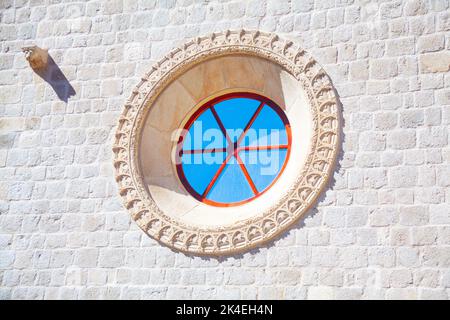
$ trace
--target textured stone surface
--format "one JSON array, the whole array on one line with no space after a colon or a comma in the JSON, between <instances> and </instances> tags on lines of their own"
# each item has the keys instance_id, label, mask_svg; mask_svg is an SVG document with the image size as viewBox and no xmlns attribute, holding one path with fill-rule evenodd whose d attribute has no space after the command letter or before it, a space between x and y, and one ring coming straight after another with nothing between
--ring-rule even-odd
<instances>
[{"instance_id":1,"label":"textured stone surface","mask_svg":"<svg viewBox=\"0 0 450 320\"><path fill-rule=\"evenodd\" d=\"M0 299L92 299L237 298L420 299L450 299L450 242L449 169L450 79L448 73L450 66L448 1L397 0L380 2L319 0L215 1L135 1L51 2L37 1L1 2L0 46ZM300 44L314 56L330 75L342 102L343 118L343 151L330 187L303 221L268 247L220 260L185 256L165 248L143 235L122 207L113 176L111 144L115 124L124 102L141 77L157 59L188 38L216 31L241 28L275 32ZM33 44L46 47L77 93L66 102L61 102L51 87L30 69L20 47Z\"/></svg>"}]
</instances>

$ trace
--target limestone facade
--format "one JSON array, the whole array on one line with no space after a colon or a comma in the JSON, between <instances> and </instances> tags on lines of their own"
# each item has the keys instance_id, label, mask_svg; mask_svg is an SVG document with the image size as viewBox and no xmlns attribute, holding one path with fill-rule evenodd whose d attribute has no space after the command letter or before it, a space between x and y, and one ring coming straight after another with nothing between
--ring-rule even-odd
<instances>
[{"instance_id":1,"label":"limestone facade","mask_svg":"<svg viewBox=\"0 0 450 320\"><path fill-rule=\"evenodd\" d=\"M209 298L308 299L320 298L349 299L448 299L450 295L450 154L448 131L450 120L450 17L448 0L407 0L377 1L355 0L253 0L249 1L123 0L79 2L46 0L2 0L0 7L0 299L119 299ZM276 240L257 250L223 259L194 257L175 252L148 237L136 225L123 207L114 176L112 145L115 137L116 125L128 96L152 65L171 50L192 38L230 29L237 30L244 28L275 33L298 44L319 63L330 77L342 106L342 148L330 184L315 206L298 223ZM21 48L34 45L46 49L69 83L52 86L30 68ZM75 93L65 102L60 97L69 86Z\"/></svg>"}]
</instances>

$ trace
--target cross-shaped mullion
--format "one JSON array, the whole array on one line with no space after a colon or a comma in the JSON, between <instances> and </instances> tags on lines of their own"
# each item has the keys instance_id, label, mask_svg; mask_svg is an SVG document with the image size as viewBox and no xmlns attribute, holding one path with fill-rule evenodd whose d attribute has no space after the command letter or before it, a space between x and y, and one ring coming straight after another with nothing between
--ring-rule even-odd
<instances>
[{"instance_id":1,"label":"cross-shaped mullion","mask_svg":"<svg viewBox=\"0 0 450 320\"><path fill-rule=\"evenodd\" d=\"M243 162L238 153L240 151L239 146L247 132L257 117L264 105L264 102L261 102L257 109L254 113L235 143L233 143L226 130L213 105L210 109L213 115L228 143L227 152L227 157L219 168L211 181L207 187L202 195L203 198L207 198L206 197L222 172L229 160L234 156L236 159L242 171L254 194L257 195L258 191L245 166Z\"/></svg>"},{"instance_id":2,"label":"cross-shaped mullion","mask_svg":"<svg viewBox=\"0 0 450 320\"><path fill-rule=\"evenodd\" d=\"M264 150L287 149L288 145L250 146L240 146L240 144L255 121L265 104L262 100L243 130L243 131L234 143L229 136L225 127L213 105L209 107L219 127L227 142L227 146L222 148L207 148L188 150L181 150L179 154L199 154L223 152L227 154L225 159L217 170L212 179L202 194L202 198L206 198L227 164L233 156L236 160L240 168L251 188L254 195L258 195L259 193L246 167L239 154L240 151L255 151Z\"/></svg>"}]
</instances>

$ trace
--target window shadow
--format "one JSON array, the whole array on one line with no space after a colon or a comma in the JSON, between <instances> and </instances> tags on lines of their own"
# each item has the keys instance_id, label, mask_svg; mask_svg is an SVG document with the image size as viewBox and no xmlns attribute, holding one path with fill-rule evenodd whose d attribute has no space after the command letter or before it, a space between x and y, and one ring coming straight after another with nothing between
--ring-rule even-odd
<instances>
[{"instance_id":1,"label":"window shadow","mask_svg":"<svg viewBox=\"0 0 450 320\"><path fill-rule=\"evenodd\" d=\"M174 93L176 89L184 87L186 92L192 92L201 97L217 95L218 90L242 88L249 88L257 91L277 102L280 107L286 111L297 106L299 95L295 89L298 84L296 80L292 82L285 75L284 70L280 67L270 65L256 63L252 65L256 72L251 73L245 70L245 64L238 64L236 60L230 62L222 60L215 65L204 65L200 64L181 76L178 87L173 83L165 89L167 93L162 93L159 98L161 102L158 107L164 110L178 110L171 105L180 106L173 103L173 97L161 99L164 94ZM182 188L181 184L173 174L172 167L163 163L161 159L168 159L171 155L169 151L164 156L162 147L155 148L155 140L165 141L165 137L169 131L159 130L166 125L171 126L172 122L159 123L155 122L144 127L141 136L151 136L155 139L142 139L140 149L139 160L143 173L143 181L148 188L156 186L158 191L167 190L172 198L176 193L187 197L191 195ZM322 202L326 197L326 190L333 190L339 177L344 155L342 147L345 140L343 129L345 125L342 111L343 107L338 92L333 88L336 99L336 108L341 112L338 112L340 126L339 127L338 154L326 186L321 191L320 195L310 204L310 208L290 226L285 228L270 240L249 251L252 256L264 248L269 248L274 246L276 242L286 238L305 226L305 219L316 217L320 218L321 210L316 208L317 204ZM225 253L221 256L203 255L170 248L173 252L178 252L189 257L199 256L203 261L215 260L222 262L228 259L240 259L245 253ZM223 79L228 81L223 80L223 85L215 87L210 85L209 79ZM251 78L248 74L264 74L261 78ZM167 201L167 208L173 208L171 203ZM284 103L288 98L292 102L288 104ZM184 96L180 95L179 101L183 100ZM191 214L192 208L186 213ZM200 91L197 86L203 86ZM177 205L182 202L173 202ZM154 113L159 115L164 113Z\"/></svg>"},{"instance_id":2,"label":"window shadow","mask_svg":"<svg viewBox=\"0 0 450 320\"><path fill-rule=\"evenodd\" d=\"M323 201L326 197L326 190L332 190L336 183L336 176L340 171L342 167L342 162L344 159L344 152L342 147L345 141L345 136L344 131L345 123L343 106L338 93L333 84L330 78L337 103L336 106L339 110L338 115L338 120L340 124L339 129L339 134L338 153L336 157L335 165L329 180L318 197L311 203L310 208L289 227L285 229L273 238L268 241L258 245L258 246L242 253L226 253L222 256L204 255L198 255L191 253L181 252L170 247L171 252L181 253L189 257L194 257L198 256L202 260L206 261L217 260L219 263L234 259L238 260L243 258L244 254L253 255L260 253L262 249L267 249L275 246L277 242L286 238L298 230L306 226L305 220L319 214L319 210L317 208L317 204Z\"/></svg>"},{"instance_id":3,"label":"window shadow","mask_svg":"<svg viewBox=\"0 0 450 320\"><path fill-rule=\"evenodd\" d=\"M70 83L64 74L55 62L53 58L49 54L46 68L40 69L36 69L35 72L53 88L59 99L67 103L69 98L76 94L75 90Z\"/></svg>"}]
</instances>

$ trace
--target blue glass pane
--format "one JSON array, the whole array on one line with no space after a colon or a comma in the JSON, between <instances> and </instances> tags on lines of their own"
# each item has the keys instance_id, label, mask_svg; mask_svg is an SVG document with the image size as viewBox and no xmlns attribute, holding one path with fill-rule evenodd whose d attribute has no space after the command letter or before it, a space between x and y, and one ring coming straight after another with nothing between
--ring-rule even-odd
<instances>
[{"instance_id":1,"label":"blue glass pane","mask_svg":"<svg viewBox=\"0 0 450 320\"><path fill-rule=\"evenodd\" d=\"M288 139L284 123L278 114L269 106L265 105L246 134L243 141L241 142L241 146L253 146L282 145L288 143Z\"/></svg>"},{"instance_id":2,"label":"blue glass pane","mask_svg":"<svg viewBox=\"0 0 450 320\"><path fill-rule=\"evenodd\" d=\"M262 150L242 151L238 152L248 172L258 191L261 192L265 190L274 180L278 175L286 159L287 151L286 149L276 149L274 150Z\"/></svg>"},{"instance_id":3,"label":"blue glass pane","mask_svg":"<svg viewBox=\"0 0 450 320\"><path fill-rule=\"evenodd\" d=\"M221 165L225 159L227 153L221 152L205 154L182 154L182 166L185 176L187 180L191 186L198 194L202 195L206 188Z\"/></svg>"},{"instance_id":4,"label":"blue glass pane","mask_svg":"<svg viewBox=\"0 0 450 320\"><path fill-rule=\"evenodd\" d=\"M218 115L227 131L228 134L233 142L236 141L248 123L260 104L260 101L248 98L236 98L223 101L215 105L214 107Z\"/></svg>"},{"instance_id":5,"label":"blue glass pane","mask_svg":"<svg viewBox=\"0 0 450 320\"><path fill-rule=\"evenodd\" d=\"M227 164L222 173L209 193L207 199L217 202L222 203L230 203L242 201L250 198L254 196L253 192L250 187L240 167L233 156Z\"/></svg>"},{"instance_id":6,"label":"blue glass pane","mask_svg":"<svg viewBox=\"0 0 450 320\"><path fill-rule=\"evenodd\" d=\"M258 150L240 151L239 155L259 193L264 191L277 177L286 160L287 149L273 149L271 150ZM205 198L218 203L231 204L253 198L255 194L235 158L231 158ZM182 168L188 184L199 196L203 194L227 156L226 152L216 152L212 153L182 153ZM277 112L268 105L264 105L239 147L249 146L288 145L288 139L285 125ZM182 147L184 151L207 149L223 149L227 147L227 142L211 109L206 109L193 123L189 129L189 133L185 137ZM261 103L259 100L247 98L233 98L217 103L214 107L218 117L223 124L232 141L236 141L241 134Z\"/></svg>"},{"instance_id":7,"label":"blue glass pane","mask_svg":"<svg viewBox=\"0 0 450 320\"><path fill-rule=\"evenodd\" d=\"M189 129L189 134L186 135L183 145L183 150L189 150L209 148L222 148L226 147L226 140L219 126L210 109L207 109L196 119Z\"/></svg>"}]
</instances>

